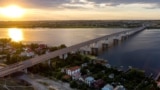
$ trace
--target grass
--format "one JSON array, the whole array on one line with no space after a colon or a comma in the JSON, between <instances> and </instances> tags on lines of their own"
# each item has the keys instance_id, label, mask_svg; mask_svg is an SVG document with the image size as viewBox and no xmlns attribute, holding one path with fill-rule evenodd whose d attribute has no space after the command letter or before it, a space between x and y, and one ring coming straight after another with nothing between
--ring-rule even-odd
<instances>
[{"instance_id":1,"label":"grass","mask_svg":"<svg viewBox=\"0 0 160 90\"><path fill-rule=\"evenodd\" d=\"M0 90L8 90L3 86L6 85L9 90L34 90L32 86L28 85L25 85L25 83L21 81L12 79L0 79Z\"/></svg>"},{"instance_id":2,"label":"grass","mask_svg":"<svg viewBox=\"0 0 160 90\"><path fill-rule=\"evenodd\" d=\"M38 81L39 83L44 85L46 86L50 85L47 83L42 81Z\"/></svg>"}]
</instances>

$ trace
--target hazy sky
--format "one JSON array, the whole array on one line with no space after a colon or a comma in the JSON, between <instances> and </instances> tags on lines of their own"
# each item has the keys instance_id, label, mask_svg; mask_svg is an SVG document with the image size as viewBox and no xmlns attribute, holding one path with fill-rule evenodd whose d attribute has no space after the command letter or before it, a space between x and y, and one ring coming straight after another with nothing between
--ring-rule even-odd
<instances>
[{"instance_id":1,"label":"hazy sky","mask_svg":"<svg viewBox=\"0 0 160 90\"><path fill-rule=\"evenodd\" d=\"M7 17L0 15L0 20L87 20L110 20L114 19L118 20L127 19L142 19L146 20L147 19L160 19L160 0L0 0L0 8L2 8L9 5L13 5L12 4L20 6L26 10L26 12L22 18L17 18L15 19Z\"/></svg>"}]
</instances>

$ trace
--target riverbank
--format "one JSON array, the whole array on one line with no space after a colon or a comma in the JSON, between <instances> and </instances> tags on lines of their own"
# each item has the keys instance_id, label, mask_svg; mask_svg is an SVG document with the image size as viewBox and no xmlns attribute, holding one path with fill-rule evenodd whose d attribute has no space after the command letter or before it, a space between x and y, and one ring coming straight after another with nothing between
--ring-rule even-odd
<instances>
[{"instance_id":1,"label":"riverbank","mask_svg":"<svg viewBox=\"0 0 160 90\"><path fill-rule=\"evenodd\" d=\"M53 59L52 58L49 67L47 62L42 64L36 65L36 67L31 67L33 68L28 69L29 71L43 76L51 79L52 80L61 80L62 82L66 82L70 84L70 87L74 88L81 90L86 90L90 89L94 90L103 88L104 86L108 84L114 88L121 86L129 90L131 90L135 89L135 87L141 90L145 88L145 89L156 88L156 83L152 78L145 76L145 72L142 70L131 68L126 72L123 71L119 68L113 67L105 60L94 58L93 57L91 58L85 55L81 55L80 53L77 53L73 54L69 54L67 58L65 60L57 58ZM90 80L91 78L91 81L87 82L88 78ZM134 79L135 82L131 81ZM71 72L72 74L68 73ZM149 83L144 83L147 82ZM96 84L99 83L101 84ZM147 87L150 86L152 87Z\"/></svg>"},{"instance_id":2,"label":"riverbank","mask_svg":"<svg viewBox=\"0 0 160 90\"><path fill-rule=\"evenodd\" d=\"M142 23L146 21L139 21L119 20L115 21L117 20L67 20L69 21L65 20L63 21L0 21L0 28L8 28L12 27L23 28L107 28L112 27L112 28L116 27L119 28L132 28L142 26Z\"/></svg>"}]
</instances>

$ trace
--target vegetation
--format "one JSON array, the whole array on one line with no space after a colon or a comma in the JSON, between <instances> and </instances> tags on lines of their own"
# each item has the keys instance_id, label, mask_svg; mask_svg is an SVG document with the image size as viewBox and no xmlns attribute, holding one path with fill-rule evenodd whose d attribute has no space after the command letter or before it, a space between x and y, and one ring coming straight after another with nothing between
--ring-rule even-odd
<instances>
[{"instance_id":1,"label":"vegetation","mask_svg":"<svg viewBox=\"0 0 160 90\"><path fill-rule=\"evenodd\" d=\"M70 78L66 79L65 77L64 79L65 73L62 72L62 68L72 67L73 66L80 65L87 62L89 64L86 66L81 68L81 75L87 75L92 76L96 79L94 80L102 79L106 84L109 83L113 85L114 86L121 84L122 85L128 90L135 90L133 89L140 90L158 90L158 89L154 80L150 78L146 77L144 72L140 70L136 69L131 69L126 72L120 71L113 67L112 68L108 68L100 64L95 64L91 59L86 56L81 55L77 53L78 54L70 54L68 58L65 61L58 58L58 57L51 60L51 65L47 65L49 64L46 62L42 64L37 65L29 69L32 72L37 73L50 78L52 79L56 79L71 83L70 84L71 89L72 88L76 88L82 90L88 90L92 88L90 87L88 87L85 83L78 81L73 80ZM108 76L112 74L114 74L114 76L115 77L111 78ZM95 90L93 87L92 90ZM111 83L115 82L114 83L114 84Z\"/></svg>"},{"instance_id":2,"label":"vegetation","mask_svg":"<svg viewBox=\"0 0 160 90\"><path fill-rule=\"evenodd\" d=\"M30 85L27 83L23 81L12 79L0 79L0 90L34 90L34 88Z\"/></svg>"},{"instance_id":3,"label":"vegetation","mask_svg":"<svg viewBox=\"0 0 160 90\"><path fill-rule=\"evenodd\" d=\"M70 55L72 54L69 55L69 56L65 61L61 59L59 59L59 57L52 59L51 58L51 63L49 66L48 62L43 62L45 63L38 64L33 67L29 68L28 70L33 73L37 73L44 76L51 78L55 78L59 80L62 80L62 78L62 77L66 74L61 72L62 68L73 67L71 66L75 66L79 65L78 66L84 63L89 62L89 58L85 56L81 55L77 53L77 54ZM64 80L64 78L63 81L67 81L68 80Z\"/></svg>"},{"instance_id":4,"label":"vegetation","mask_svg":"<svg viewBox=\"0 0 160 90\"><path fill-rule=\"evenodd\" d=\"M108 82L114 86L120 85L118 84L124 85L125 88L129 90L158 90L156 83L152 78L149 78L145 76L145 72L142 71L137 69L129 69L127 72L119 71L115 68L114 67L108 68L104 65L99 63L95 63L95 60L93 60L89 57L85 55L81 55L80 53L76 53L74 54L68 53L68 57L64 60L59 58L60 57L53 58L49 61L47 61L43 63L41 63L29 68L28 70L32 73L34 73L42 75L51 79L61 80L65 82L69 82L71 87L73 88L77 88L81 90L88 90L90 89L95 90L95 88L91 86L91 87L88 86L80 81L76 80L71 80L73 79L69 76L67 76L63 70L64 69L69 67L78 66L82 66L82 64L86 64L82 67L81 68L81 75L93 76L95 80L102 79L106 85ZM39 44L34 44L24 45L21 43L19 43L11 42L10 39L2 39L1 41L0 39L1 44L0 44L3 49L1 52L1 54L5 54L6 61L4 62L7 64L12 64L18 62L28 59L33 57L21 56L20 55L20 54L23 50L24 47L28 47L32 50L38 55L45 54L46 51L54 51L59 49L66 48L66 46L65 45L61 45L57 47L50 47L46 46L38 51L37 53L37 49L39 49ZM7 49L6 48L5 50L6 46L11 46L14 52L13 52Z\"/></svg>"},{"instance_id":5,"label":"vegetation","mask_svg":"<svg viewBox=\"0 0 160 90\"><path fill-rule=\"evenodd\" d=\"M70 87L73 88L77 88L78 86L77 82L73 80L73 81L70 82Z\"/></svg>"},{"instance_id":6,"label":"vegetation","mask_svg":"<svg viewBox=\"0 0 160 90\"><path fill-rule=\"evenodd\" d=\"M20 54L25 51L25 49L29 48L28 49L28 52L30 52L30 51L34 53L34 55L40 55L44 54L48 51L50 52L64 48L65 48L67 47L63 44L59 46L48 47L47 45L41 44L32 43L30 44L22 44L22 42L12 42L11 39L2 38L1 40L0 38L0 48L1 46L2 50L0 50L1 59L4 59L4 63L8 65L11 64L12 64L26 60L32 58L32 56L28 57L30 56L24 56Z\"/></svg>"},{"instance_id":7,"label":"vegetation","mask_svg":"<svg viewBox=\"0 0 160 90\"><path fill-rule=\"evenodd\" d=\"M111 28L109 27L113 28L117 28L115 27L122 28L130 28L142 26L142 22L143 23L147 21L113 21L109 20L111 21L99 20L76 20L72 21L1 21L0 24L0 28L8 28L12 27L23 28Z\"/></svg>"}]
</instances>

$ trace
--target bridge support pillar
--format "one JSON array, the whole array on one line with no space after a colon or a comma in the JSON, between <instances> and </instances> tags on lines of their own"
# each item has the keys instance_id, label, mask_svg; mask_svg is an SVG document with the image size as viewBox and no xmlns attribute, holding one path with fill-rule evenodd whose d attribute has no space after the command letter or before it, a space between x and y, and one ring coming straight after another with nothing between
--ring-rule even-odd
<instances>
[{"instance_id":1,"label":"bridge support pillar","mask_svg":"<svg viewBox=\"0 0 160 90\"><path fill-rule=\"evenodd\" d=\"M121 42L122 41L126 40L126 36L122 36L121 38Z\"/></svg>"},{"instance_id":2,"label":"bridge support pillar","mask_svg":"<svg viewBox=\"0 0 160 90\"><path fill-rule=\"evenodd\" d=\"M26 73L28 73L28 70L26 69L22 70Z\"/></svg>"},{"instance_id":3,"label":"bridge support pillar","mask_svg":"<svg viewBox=\"0 0 160 90\"><path fill-rule=\"evenodd\" d=\"M91 52L92 55L98 55L98 48L91 48L92 51Z\"/></svg>"},{"instance_id":4,"label":"bridge support pillar","mask_svg":"<svg viewBox=\"0 0 160 90\"><path fill-rule=\"evenodd\" d=\"M119 39L114 39L113 42L114 45L117 45L119 43Z\"/></svg>"},{"instance_id":5,"label":"bridge support pillar","mask_svg":"<svg viewBox=\"0 0 160 90\"><path fill-rule=\"evenodd\" d=\"M63 55L60 55L59 58L62 59L63 59Z\"/></svg>"},{"instance_id":6,"label":"bridge support pillar","mask_svg":"<svg viewBox=\"0 0 160 90\"><path fill-rule=\"evenodd\" d=\"M85 56L86 55L89 55L90 53L90 51L84 51Z\"/></svg>"},{"instance_id":7,"label":"bridge support pillar","mask_svg":"<svg viewBox=\"0 0 160 90\"><path fill-rule=\"evenodd\" d=\"M107 43L102 43L102 50L108 49L109 48L109 44Z\"/></svg>"},{"instance_id":8,"label":"bridge support pillar","mask_svg":"<svg viewBox=\"0 0 160 90\"><path fill-rule=\"evenodd\" d=\"M98 55L99 47L99 43L95 42L97 43L93 43L91 46L91 54L94 55Z\"/></svg>"},{"instance_id":9,"label":"bridge support pillar","mask_svg":"<svg viewBox=\"0 0 160 90\"><path fill-rule=\"evenodd\" d=\"M60 55L59 58L62 59L66 59L68 56L68 54L62 54L64 55Z\"/></svg>"},{"instance_id":10,"label":"bridge support pillar","mask_svg":"<svg viewBox=\"0 0 160 90\"><path fill-rule=\"evenodd\" d=\"M91 53L91 50L90 46L86 46L82 48L81 49L81 54L83 54L87 55Z\"/></svg>"},{"instance_id":11,"label":"bridge support pillar","mask_svg":"<svg viewBox=\"0 0 160 90\"><path fill-rule=\"evenodd\" d=\"M76 51L72 51L71 54L76 54Z\"/></svg>"},{"instance_id":12,"label":"bridge support pillar","mask_svg":"<svg viewBox=\"0 0 160 90\"><path fill-rule=\"evenodd\" d=\"M51 66L51 60L48 60L48 66Z\"/></svg>"}]
</instances>

